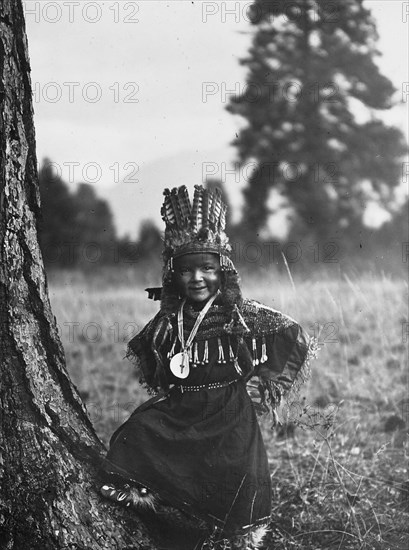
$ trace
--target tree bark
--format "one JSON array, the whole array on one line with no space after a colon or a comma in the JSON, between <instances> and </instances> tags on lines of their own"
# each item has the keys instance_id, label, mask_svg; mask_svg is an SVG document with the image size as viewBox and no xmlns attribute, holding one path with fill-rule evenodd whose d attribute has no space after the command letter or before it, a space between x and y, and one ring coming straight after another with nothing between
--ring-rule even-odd
<instances>
[{"instance_id":1,"label":"tree bark","mask_svg":"<svg viewBox=\"0 0 409 550\"><path fill-rule=\"evenodd\" d=\"M23 12L21 0L2 0L0 7L0 132L1 136L0 165L0 334L0 548L21 550L90 549L154 549L153 544L144 525L135 513L103 501L97 493L97 469L105 450L93 428L77 390L70 381L65 365L64 354L50 306L44 269L37 238L37 220L40 209L29 62Z\"/></svg>"}]
</instances>

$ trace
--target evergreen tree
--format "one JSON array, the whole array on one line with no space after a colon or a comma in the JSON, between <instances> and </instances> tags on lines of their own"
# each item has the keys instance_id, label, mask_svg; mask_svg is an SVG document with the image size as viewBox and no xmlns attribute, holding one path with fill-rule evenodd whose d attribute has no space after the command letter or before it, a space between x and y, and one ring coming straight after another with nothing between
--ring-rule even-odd
<instances>
[{"instance_id":1,"label":"evergreen tree","mask_svg":"<svg viewBox=\"0 0 409 550\"><path fill-rule=\"evenodd\" d=\"M91 262L89 263L101 262L106 263L113 258L113 254L108 251L115 242L115 229L113 223L113 217L108 204L105 200L98 198L93 186L82 182L78 187L77 191L73 197L75 205L75 241L80 245L76 253L77 262Z\"/></svg>"},{"instance_id":2,"label":"evergreen tree","mask_svg":"<svg viewBox=\"0 0 409 550\"><path fill-rule=\"evenodd\" d=\"M141 225L137 245L138 254L141 260L145 260L160 259L162 255L162 249L163 245L162 238L162 234L155 224L155 223L150 220L144 220Z\"/></svg>"},{"instance_id":3,"label":"evergreen tree","mask_svg":"<svg viewBox=\"0 0 409 550\"><path fill-rule=\"evenodd\" d=\"M68 252L70 244L73 240L73 231L75 219L75 203L72 195L68 187L54 169L53 164L49 159L44 159L39 172L39 186L41 201L41 219L39 222L39 233L40 245L44 261L48 265L52 264L67 265L70 263L70 256Z\"/></svg>"},{"instance_id":4,"label":"evergreen tree","mask_svg":"<svg viewBox=\"0 0 409 550\"><path fill-rule=\"evenodd\" d=\"M55 171L52 162L45 158L39 172L39 183L42 211L39 227L40 246L46 265L72 267L81 264L107 263L114 260L115 256L113 247L116 237L112 214L107 202L98 198L93 187L87 184L80 184L76 192L72 194L67 185Z\"/></svg>"},{"instance_id":5,"label":"evergreen tree","mask_svg":"<svg viewBox=\"0 0 409 550\"><path fill-rule=\"evenodd\" d=\"M401 205L391 220L383 224L377 231L375 240L378 254L382 255L385 259L385 270L392 269L397 272L403 271L407 274L409 259L409 228L408 224L409 206L409 199L406 199L405 203Z\"/></svg>"},{"instance_id":6,"label":"evergreen tree","mask_svg":"<svg viewBox=\"0 0 409 550\"><path fill-rule=\"evenodd\" d=\"M234 143L238 148L239 161L243 164L255 161L257 168L250 176L245 193L244 223L253 234L264 227L270 213L266 204L273 188L284 196L292 211L293 234L309 234L314 237L354 236L362 226L363 209L369 196L387 210L393 199L393 189L399 182L401 156L405 153L405 139L398 129L387 126L375 117L376 110L390 109L395 90L391 82L381 74L376 64L378 36L373 18L361 0L314 0L272 1L255 0L252 9L252 22L256 29L248 57L240 61L248 69L247 84L242 93L230 102L227 110L245 118L247 123ZM369 115L364 122L353 114L356 106Z\"/></svg>"}]
</instances>

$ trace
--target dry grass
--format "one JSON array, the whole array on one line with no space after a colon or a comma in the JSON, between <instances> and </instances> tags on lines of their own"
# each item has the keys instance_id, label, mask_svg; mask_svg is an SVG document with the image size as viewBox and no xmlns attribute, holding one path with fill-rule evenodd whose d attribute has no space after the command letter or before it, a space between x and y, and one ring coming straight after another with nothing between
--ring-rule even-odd
<instances>
[{"instance_id":1,"label":"dry grass","mask_svg":"<svg viewBox=\"0 0 409 550\"><path fill-rule=\"evenodd\" d=\"M282 411L284 427L272 433L267 420L262 421L262 428L269 455L273 484L273 520L265 548L315 550L334 549L403 550L408 548L408 509L407 430L409 409L407 367L407 347L403 337L407 324L407 283L384 276L339 277L302 280L295 278L293 287L286 275L275 273L269 278L243 278L244 293L292 316L320 340L322 348L318 359L313 365L313 374L302 398ZM149 273L136 275L129 271L108 276L90 277L67 274L51 278L50 296L66 352L68 369L84 399L97 431L106 444L110 435L147 396L139 385L132 366L123 358L127 339L157 311L157 303L147 300L143 288L154 280Z\"/></svg>"}]
</instances>

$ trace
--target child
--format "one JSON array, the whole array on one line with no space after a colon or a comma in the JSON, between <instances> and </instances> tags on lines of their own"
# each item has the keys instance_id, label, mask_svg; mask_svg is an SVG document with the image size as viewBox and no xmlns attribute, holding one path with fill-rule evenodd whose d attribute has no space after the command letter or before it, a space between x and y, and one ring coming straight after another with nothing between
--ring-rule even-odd
<instances>
[{"instance_id":1,"label":"child","mask_svg":"<svg viewBox=\"0 0 409 550\"><path fill-rule=\"evenodd\" d=\"M157 395L139 407L113 435L103 468L106 478L114 481L101 487L102 495L129 506L153 505L157 497L208 525L211 535L200 548L231 548L229 539L242 540L243 548L257 548L270 518L271 506L271 487L267 456L255 412L274 411L287 391L305 377L314 344L294 320L260 303L242 298L237 272L230 258L231 248L224 230L226 209L218 189L214 193L196 185L192 206L185 186L166 191L161 213L166 224L164 247L164 269L160 311L129 344L129 356L136 361L143 384ZM255 380L258 397L253 403L245 386L250 379Z\"/></svg>"}]
</instances>

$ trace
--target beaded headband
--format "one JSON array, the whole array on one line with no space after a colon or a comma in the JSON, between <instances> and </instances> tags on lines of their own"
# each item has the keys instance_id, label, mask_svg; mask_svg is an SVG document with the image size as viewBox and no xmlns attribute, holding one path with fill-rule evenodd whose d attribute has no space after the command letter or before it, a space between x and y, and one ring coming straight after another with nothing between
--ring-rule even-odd
<instances>
[{"instance_id":1,"label":"beaded headband","mask_svg":"<svg viewBox=\"0 0 409 550\"><path fill-rule=\"evenodd\" d=\"M199 253L212 253L220 255L220 264L223 271L236 271L230 258L231 248L228 237L225 232L227 205L222 201L220 189L208 190L196 184L192 204L191 204L186 186L164 190L165 198L161 210L161 215L166 224L163 256L167 263L166 267L169 271L173 271L173 259L186 254Z\"/></svg>"}]
</instances>

